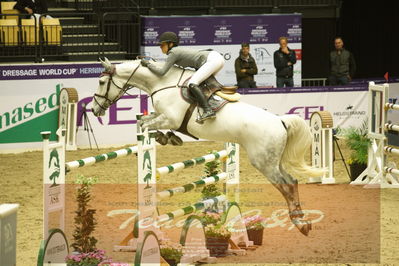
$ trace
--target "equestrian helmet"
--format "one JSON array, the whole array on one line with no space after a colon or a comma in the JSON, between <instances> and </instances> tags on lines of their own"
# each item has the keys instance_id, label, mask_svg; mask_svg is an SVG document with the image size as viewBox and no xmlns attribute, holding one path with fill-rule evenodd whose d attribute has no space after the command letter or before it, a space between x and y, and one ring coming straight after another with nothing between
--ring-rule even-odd
<instances>
[{"instance_id":1,"label":"equestrian helmet","mask_svg":"<svg viewBox=\"0 0 399 266\"><path fill-rule=\"evenodd\" d=\"M165 32L161 34L159 40L159 44L166 42L171 42L177 45L179 44L179 40L177 36L174 32Z\"/></svg>"}]
</instances>

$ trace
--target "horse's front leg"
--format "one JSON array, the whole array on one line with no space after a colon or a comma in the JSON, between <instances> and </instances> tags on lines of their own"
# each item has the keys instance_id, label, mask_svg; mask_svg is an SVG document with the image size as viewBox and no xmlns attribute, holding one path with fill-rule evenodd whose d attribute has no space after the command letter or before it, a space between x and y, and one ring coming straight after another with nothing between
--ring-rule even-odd
<instances>
[{"instance_id":1,"label":"horse's front leg","mask_svg":"<svg viewBox=\"0 0 399 266\"><path fill-rule=\"evenodd\" d=\"M165 134L158 130L166 129L170 129L177 123L174 123L163 114L159 114L155 115L154 114L150 117L151 116L146 116L144 117L146 118L141 120L140 125L143 129L147 128L150 130L157 130L156 139L156 141L162 145L170 144L180 146L184 143L183 142L180 137L176 136L172 131L170 131Z\"/></svg>"},{"instance_id":2,"label":"horse's front leg","mask_svg":"<svg viewBox=\"0 0 399 266\"><path fill-rule=\"evenodd\" d=\"M160 113L156 113L154 112L148 115L143 115L140 120L139 124L141 125L139 126L143 126L144 123L153 119L154 119L160 115Z\"/></svg>"},{"instance_id":3,"label":"horse's front leg","mask_svg":"<svg viewBox=\"0 0 399 266\"><path fill-rule=\"evenodd\" d=\"M171 128L172 128L173 124L164 114L156 114L158 115L151 114L155 116L149 117L152 115L146 116L146 118L142 120L141 125L143 129L147 128L150 130L160 130L164 129L167 130Z\"/></svg>"}]
</instances>

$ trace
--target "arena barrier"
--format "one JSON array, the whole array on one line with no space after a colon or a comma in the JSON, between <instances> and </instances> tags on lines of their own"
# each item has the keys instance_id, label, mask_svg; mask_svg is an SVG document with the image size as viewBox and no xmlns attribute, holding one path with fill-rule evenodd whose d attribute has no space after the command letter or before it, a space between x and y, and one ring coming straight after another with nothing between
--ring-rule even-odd
<instances>
[{"instance_id":1,"label":"arena barrier","mask_svg":"<svg viewBox=\"0 0 399 266\"><path fill-rule=\"evenodd\" d=\"M389 103L389 84L377 85L373 82L369 82L369 89L368 97L369 105L368 136L371 142L368 152L368 163L367 168L350 184L357 185L366 185L364 187L399 188L398 176L399 170L394 167L388 167L386 154L389 153L395 155L399 155L399 149L387 145L387 130L399 131L399 126L391 123L387 123L388 110L399 110L399 105L395 104Z\"/></svg>"},{"instance_id":2,"label":"arena barrier","mask_svg":"<svg viewBox=\"0 0 399 266\"><path fill-rule=\"evenodd\" d=\"M17 230L16 231L17 223L17 211L20 204L0 204L0 265L16 265L16 240L17 240L16 236Z\"/></svg>"},{"instance_id":3,"label":"arena barrier","mask_svg":"<svg viewBox=\"0 0 399 266\"><path fill-rule=\"evenodd\" d=\"M146 230L141 230L139 226L149 222L159 224L171 221L179 217L185 216L210 207L215 207L225 213L223 222L232 224L233 231L230 243L230 252L238 254L245 254L245 250L238 246L249 248L254 242L249 241L238 203L239 197L237 191L239 184L239 145L232 143L226 143L226 149L215 153L173 164L156 169L156 153L155 132L142 131L138 125L137 138L139 144L128 148L65 163L65 128L57 130L58 142L50 144L49 140L50 132L42 132L43 142L43 159L44 212L43 239L38 258L38 265L45 263L60 263L69 253L67 240L64 234L65 208L65 174L70 171L82 167L128 155L137 154L138 170L138 204L139 212L133 231L114 249L122 251L136 251L135 261L139 264L146 263L160 263L161 259L160 254L159 240L164 237L158 226L146 226ZM156 178L194 166L218 159L225 159L224 172L217 175L195 181L189 184L159 192L156 189ZM180 242L184 248L184 255L181 260L182 263L192 263L198 261L212 261L206 248L204 230L200 221L199 216L191 215L185 221L181 235ZM226 195L204 200L191 205L162 215L158 215L157 208L157 202L165 198L189 192L195 188L218 182L225 182ZM53 212L59 212L59 227L49 230L49 215ZM227 198L235 200L229 203ZM137 119L142 117L138 114Z\"/></svg>"}]
</instances>

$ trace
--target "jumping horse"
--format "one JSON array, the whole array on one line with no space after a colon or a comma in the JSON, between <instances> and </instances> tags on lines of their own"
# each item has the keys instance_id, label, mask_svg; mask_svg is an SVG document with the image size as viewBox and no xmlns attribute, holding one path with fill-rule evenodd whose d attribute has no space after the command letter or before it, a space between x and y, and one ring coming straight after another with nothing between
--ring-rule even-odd
<instances>
[{"instance_id":1,"label":"jumping horse","mask_svg":"<svg viewBox=\"0 0 399 266\"><path fill-rule=\"evenodd\" d=\"M301 117L294 115L288 115L278 116L260 108L238 101L226 103L218 112L215 119L207 120L202 124L196 122L195 110L187 122L187 131L193 136L204 139L218 141L238 143L246 150L251 164L263 174L283 195L288 205L290 219L303 235L307 236L312 227L311 223L306 217L300 206L298 187L298 181L292 176L313 177L318 177L323 174L323 170L311 168L306 162L304 156L311 143L311 135L309 126ZM93 97L92 108L94 115L99 116L104 115L107 108L121 98L129 88L135 87L150 95L155 112L143 117L142 127L152 130L177 130L181 125L190 104L181 97L181 88L183 81L188 79L193 74L192 70L173 67L163 76L157 76L148 69L140 65L140 59L115 65L113 65L106 59L102 63L105 69L99 80L99 86ZM162 62L155 62L155 64L162 64Z\"/></svg>"}]
</instances>

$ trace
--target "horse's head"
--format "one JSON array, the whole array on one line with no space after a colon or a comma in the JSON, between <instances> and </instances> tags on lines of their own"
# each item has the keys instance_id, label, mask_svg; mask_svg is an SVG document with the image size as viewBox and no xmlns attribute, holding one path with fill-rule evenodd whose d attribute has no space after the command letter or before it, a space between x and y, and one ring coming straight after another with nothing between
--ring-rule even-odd
<instances>
[{"instance_id":1,"label":"horse's head","mask_svg":"<svg viewBox=\"0 0 399 266\"><path fill-rule=\"evenodd\" d=\"M114 103L120 99L131 86L129 83L129 81L137 69L139 65L137 67L132 73L129 79L125 80L125 78L120 76L116 73L116 69L115 65L112 65L110 61L106 57L104 61L100 60L102 64L105 69L101 75L99 81L99 85L96 93L94 94L92 102L92 111L95 116L100 116L104 115L106 110Z\"/></svg>"}]
</instances>

